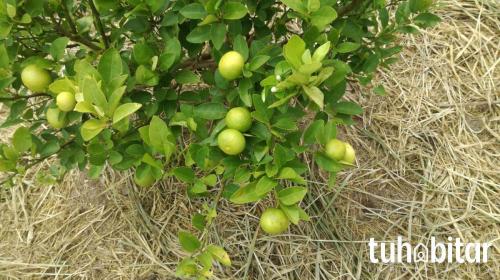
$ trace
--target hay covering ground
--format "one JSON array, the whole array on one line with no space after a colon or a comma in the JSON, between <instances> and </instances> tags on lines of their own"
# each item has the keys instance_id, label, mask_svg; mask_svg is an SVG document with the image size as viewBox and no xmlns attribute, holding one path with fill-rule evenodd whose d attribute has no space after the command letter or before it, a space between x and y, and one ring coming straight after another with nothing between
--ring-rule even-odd
<instances>
[{"instance_id":1,"label":"hay covering ground","mask_svg":"<svg viewBox=\"0 0 500 280\"><path fill-rule=\"evenodd\" d=\"M342 131L342 137L354 145L358 153L359 168L343 173L336 188L328 191L317 168L311 165L311 189L304 206L312 217L312 222L292 227L290 233L277 237L266 236L258 231L258 215L266 205L238 206L222 203L215 229L209 237L211 242L224 245L233 258L233 269L216 267L217 279L403 279L500 279L500 93L500 74L498 68L500 60L500 27L498 2L445 0L441 2L439 14L444 18L440 27L404 41L407 50L402 54L400 62L389 72L381 73L378 79L386 88L389 95L382 97L371 94L362 89L352 88L348 97L361 103L366 110L355 126ZM89 181L82 173L72 172L61 184L41 187L34 184L33 176L24 177L25 188L19 185L1 192L0 213L0 279L174 279L175 264L184 256L177 242L177 230L190 228L189 213L201 208L201 201L187 201L184 186L172 181L166 181L149 190L137 190L131 183L130 177L108 171L99 181ZM377 240L393 240L399 235L428 245L431 235L438 238L459 237L466 242L493 242L490 260L485 264L403 264L395 265L373 264L369 262L367 241L371 236ZM50 164L46 164L33 172L44 172Z\"/></svg>"}]
</instances>

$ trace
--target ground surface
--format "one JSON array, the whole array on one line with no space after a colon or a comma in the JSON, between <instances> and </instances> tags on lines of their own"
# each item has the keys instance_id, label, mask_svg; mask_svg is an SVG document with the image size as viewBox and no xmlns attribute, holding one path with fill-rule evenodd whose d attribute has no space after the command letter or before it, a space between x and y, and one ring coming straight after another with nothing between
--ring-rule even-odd
<instances>
[{"instance_id":1,"label":"ground surface","mask_svg":"<svg viewBox=\"0 0 500 280\"><path fill-rule=\"evenodd\" d=\"M270 237L259 233L257 217L265 205L240 207L223 203L217 219L216 231L209 237L213 243L223 244L231 254L234 265L232 269L216 267L218 279L408 279L500 279L500 71L500 10L496 1L447 0L441 2L440 13L444 20L440 26L417 37L404 39L407 50L401 56L401 60L391 71L380 74L379 80L386 88L389 95L382 97L354 88L348 96L364 105L365 113L355 126L344 131L342 137L352 142L358 152L358 168L342 174L338 187L328 191L315 167L311 166L311 191L304 205L313 221L304 223L279 237ZM35 186L30 176L24 179L25 186L1 191L0 214L0 279L174 279L175 264L183 255L177 242L177 230L190 228L189 213L200 208L200 202L186 200L184 186L169 181L149 190L136 190L129 177L109 172L98 181L89 181L84 174L73 172L61 185ZM481 265L447 264L384 265L369 263L367 240L372 237L378 240L394 240L399 234L415 243L422 242L428 245L431 235L444 239L450 235L469 242L493 241L490 262ZM48 164L32 172L43 172Z\"/></svg>"}]
</instances>

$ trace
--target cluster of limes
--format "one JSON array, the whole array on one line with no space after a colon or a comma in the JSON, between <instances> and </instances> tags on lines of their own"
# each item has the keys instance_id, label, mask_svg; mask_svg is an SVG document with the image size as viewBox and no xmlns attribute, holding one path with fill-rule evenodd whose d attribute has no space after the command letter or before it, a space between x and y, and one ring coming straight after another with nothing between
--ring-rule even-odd
<instances>
[{"instance_id":1,"label":"cluster of limes","mask_svg":"<svg viewBox=\"0 0 500 280\"><path fill-rule=\"evenodd\" d=\"M251 115L248 109L244 107L236 107L229 110L225 118L225 121L227 128L220 132L218 136L217 141L219 147L225 154L230 155L237 155L241 153L245 148L246 142L243 133L249 130L252 124L252 120Z\"/></svg>"},{"instance_id":2,"label":"cluster of limes","mask_svg":"<svg viewBox=\"0 0 500 280\"><path fill-rule=\"evenodd\" d=\"M76 102L74 94L66 91L62 91L56 97L56 103L57 107L51 107L47 109L46 114L47 121L53 128L60 129L66 126L68 122L65 112L69 112L73 110L76 104ZM32 63L24 68L21 74L21 79L24 85L30 90L35 93L40 93L45 92L52 81L50 74L48 71Z\"/></svg>"},{"instance_id":3,"label":"cluster of limes","mask_svg":"<svg viewBox=\"0 0 500 280\"><path fill-rule=\"evenodd\" d=\"M350 144L337 139L331 139L325 146L325 153L328 157L332 159L348 165L355 165L355 151Z\"/></svg>"},{"instance_id":4,"label":"cluster of limes","mask_svg":"<svg viewBox=\"0 0 500 280\"><path fill-rule=\"evenodd\" d=\"M247 108L240 107L230 109L225 118L227 129L223 130L218 136L217 140L219 148L227 155L239 155L245 148L246 142L243 133L250 129L252 122L251 115ZM272 234L278 234L282 233L288 229L290 222L284 211L278 208L268 208L262 214L260 218L260 226L265 233ZM239 77L242 73L244 62L244 58L237 51L229 51L223 55L219 62L218 70L221 76L230 81ZM355 151L351 145L337 139L332 139L325 146L325 154L330 158L344 164L350 165L354 165L355 161Z\"/></svg>"}]
</instances>

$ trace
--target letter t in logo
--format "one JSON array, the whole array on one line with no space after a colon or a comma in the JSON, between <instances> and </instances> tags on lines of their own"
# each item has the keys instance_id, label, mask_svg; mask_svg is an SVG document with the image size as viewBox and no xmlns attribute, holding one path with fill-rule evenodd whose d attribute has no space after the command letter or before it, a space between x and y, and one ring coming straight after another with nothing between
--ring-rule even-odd
<instances>
[{"instance_id":1,"label":"letter t in logo","mask_svg":"<svg viewBox=\"0 0 500 280\"><path fill-rule=\"evenodd\" d=\"M374 240L374 238L370 238L369 243L369 252L370 262L374 263L378 263L379 261L375 256L375 249L378 245Z\"/></svg>"}]
</instances>

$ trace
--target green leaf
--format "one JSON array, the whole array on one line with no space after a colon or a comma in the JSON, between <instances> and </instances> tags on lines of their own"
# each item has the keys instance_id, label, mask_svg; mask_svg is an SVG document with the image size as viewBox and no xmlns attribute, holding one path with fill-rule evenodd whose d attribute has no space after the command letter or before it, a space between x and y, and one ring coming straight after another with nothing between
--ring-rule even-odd
<instances>
[{"instance_id":1,"label":"green leaf","mask_svg":"<svg viewBox=\"0 0 500 280\"><path fill-rule=\"evenodd\" d=\"M31 134L28 128L24 127L20 127L14 132L13 136L12 143L15 149L18 153L22 153L30 149L32 145L32 139Z\"/></svg>"},{"instance_id":2,"label":"green leaf","mask_svg":"<svg viewBox=\"0 0 500 280\"><path fill-rule=\"evenodd\" d=\"M206 225L206 223L205 216L201 215L203 214L195 213L192 218L192 225L196 228L201 231L203 231Z\"/></svg>"},{"instance_id":3,"label":"green leaf","mask_svg":"<svg viewBox=\"0 0 500 280\"><path fill-rule=\"evenodd\" d=\"M336 47L337 52L342 53L347 53L352 52L360 48L360 44L358 43L349 42L345 42L340 44Z\"/></svg>"},{"instance_id":4,"label":"green leaf","mask_svg":"<svg viewBox=\"0 0 500 280\"><path fill-rule=\"evenodd\" d=\"M227 110L222 103L218 103L213 102L209 103L204 103L199 105L194 108L194 114L198 117L203 119L212 120L220 119L224 118L227 112Z\"/></svg>"},{"instance_id":5,"label":"green leaf","mask_svg":"<svg viewBox=\"0 0 500 280\"><path fill-rule=\"evenodd\" d=\"M302 14L307 14L307 8L304 3L304 1L298 0L281 0L282 3L289 7L293 10Z\"/></svg>"},{"instance_id":6,"label":"green leaf","mask_svg":"<svg viewBox=\"0 0 500 280\"><path fill-rule=\"evenodd\" d=\"M329 142L329 140L336 138L337 134L336 122L330 121L323 126L322 130L318 135L317 133L316 138L320 144L325 145Z\"/></svg>"},{"instance_id":7,"label":"green leaf","mask_svg":"<svg viewBox=\"0 0 500 280\"><path fill-rule=\"evenodd\" d=\"M140 42L135 45L133 49L133 57L136 62L141 65L147 65L151 63L152 61L152 57L155 56L155 52L153 48L148 43L144 42Z\"/></svg>"},{"instance_id":8,"label":"green leaf","mask_svg":"<svg viewBox=\"0 0 500 280\"><path fill-rule=\"evenodd\" d=\"M330 50L331 45L330 41L328 41L316 49L312 57L312 60L316 62L321 62L326 56Z\"/></svg>"},{"instance_id":9,"label":"green leaf","mask_svg":"<svg viewBox=\"0 0 500 280\"><path fill-rule=\"evenodd\" d=\"M113 115L121 100L125 92L126 88L126 86L123 86L116 89L112 92L110 97L109 100L108 111L110 116Z\"/></svg>"},{"instance_id":10,"label":"green leaf","mask_svg":"<svg viewBox=\"0 0 500 280\"><path fill-rule=\"evenodd\" d=\"M13 19L16 15L17 13L17 9L14 0L14 3L9 3L9 1L4 1L7 2L5 8L6 6L6 12L9 17Z\"/></svg>"},{"instance_id":11,"label":"green leaf","mask_svg":"<svg viewBox=\"0 0 500 280\"><path fill-rule=\"evenodd\" d=\"M149 153L145 153L142 159L142 163L143 162L152 167L160 171L161 172L163 172L163 168L162 163L158 160L154 159Z\"/></svg>"},{"instance_id":12,"label":"green leaf","mask_svg":"<svg viewBox=\"0 0 500 280\"><path fill-rule=\"evenodd\" d=\"M370 73L374 72L377 68L380 62L380 56L381 55L374 53L369 56L368 57L362 67L364 73Z\"/></svg>"},{"instance_id":13,"label":"green leaf","mask_svg":"<svg viewBox=\"0 0 500 280\"><path fill-rule=\"evenodd\" d=\"M181 70L175 75L175 79L178 83L183 84L190 84L197 83L199 82L199 78L194 72L187 70Z\"/></svg>"},{"instance_id":14,"label":"green leaf","mask_svg":"<svg viewBox=\"0 0 500 280\"><path fill-rule=\"evenodd\" d=\"M80 129L81 134L84 141L88 141L92 139L100 133L106 126L106 120L90 119L83 123Z\"/></svg>"},{"instance_id":15,"label":"green leaf","mask_svg":"<svg viewBox=\"0 0 500 280\"><path fill-rule=\"evenodd\" d=\"M295 68L298 69L302 64L302 54L304 53L306 45L304 41L298 36L297 35L293 35L286 44L283 49L283 55L284 55L287 62Z\"/></svg>"},{"instance_id":16,"label":"green leaf","mask_svg":"<svg viewBox=\"0 0 500 280\"><path fill-rule=\"evenodd\" d=\"M92 143L87 147L87 151L89 155L89 162L93 165L99 166L104 165L105 162L107 157L107 154L105 150L104 146L98 143Z\"/></svg>"},{"instance_id":17,"label":"green leaf","mask_svg":"<svg viewBox=\"0 0 500 280\"><path fill-rule=\"evenodd\" d=\"M60 146L57 140L51 140L44 144L39 151L40 156L44 157L52 155L56 153L60 150Z\"/></svg>"},{"instance_id":18,"label":"green leaf","mask_svg":"<svg viewBox=\"0 0 500 280\"><path fill-rule=\"evenodd\" d=\"M418 12L424 11L430 7L433 3L433 0L410 0L409 2L410 10L415 13Z\"/></svg>"},{"instance_id":19,"label":"green leaf","mask_svg":"<svg viewBox=\"0 0 500 280\"><path fill-rule=\"evenodd\" d=\"M183 260L177 265L176 272L176 277L190 277L196 274L198 270L196 262L192 259L191 258L187 258Z\"/></svg>"},{"instance_id":20,"label":"green leaf","mask_svg":"<svg viewBox=\"0 0 500 280\"><path fill-rule=\"evenodd\" d=\"M307 192L307 188L303 187L291 187L281 190L278 194L278 198L280 202L281 203L285 205L292 205L297 203L301 201L305 196Z\"/></svg>"},{"instance_id":21,"label":"green leaf","mask_svg":"<svg viewBox=\"0 0 500 280\"><path fill-rule=\"evenodd\" d=\"M184 250L190 253L192 253L199 249L201 246L201 244L197 237L188 232L182 231L181 230L178 234L179 241L181 245Z\"/></svg>"},{"instance_id":22,"label":"green leaf","mask_svg":"<svg viewBox=\"0 0 500 280\"><path fill-rule=\"evenodd\" d=\"M102 56L98 65L98 70L103 80L106 84L110 84L114 79L122 74L123 70L123 63L119 53L115 48L110 48Z\"/></svg>"},{"instance_id":23,"label":"green leaf","mask_svg":"<svg viewBox=\"0 0 500 280\"><path fill-rule=\"evenodd\" d=\"M210 29L211 35L211 39L214 46L218 51L222 46L224 42L226 35L226 25L222 23L215 23L211 25L211 31Z\"/></svg>"},{"instance_id":24,"label":"green leaf","mask_svg":"<svg viewBox=\"0 0 500 280\"><path fill-rule=\"evenodd\" d=\"M170 129L164 121L157 116L153 116L150 123L149 128L149 139L153 148L154 148L159 152L163 153L166 157L168 159L171 155L173 151L171 150L171 146L175 144L175 138Z\"/></svg>"},{"instance_id":25,"label":"green leaf","mask_svg":"<svg viewBox=\"0 0 500 280\"><path fill-rule=\"evenodd\" d=\"M142 107L142 104L136 103L126 103L121 105L114 111L113 118L113 124L115 124L125 118L132 114L138 110Z\"/></svg>"},{"instance_id":26,"label":"green leaf","mask_svg":"<svg viewBox=\"0 0 500 280\"><path fill-rule=\"evenodd\" d=\"M201 181L197 180L189 189L190 192L195 194L199 194L207 192L207 188L206 184L205 184Z\"/></svg>"},{"instance_id":27,"label":"green leaf","mask_svg":"<svg viewBox=\"0 0 500 280\"><path fill-rule=\"evenodd\" d=\"M337 103L332 105L333 109L338 113L350 115L358 115L363 113L363 109L358 105L356 103L350 102L339 102Z\"/></svg>"},{"instance_id":28,"label":"green leaf","mask_svg":"<svg viewBox=\"0 0 500 280\"><path fill-rule=\"evenodd\" d=\"M237 2L227 2L223 7L222 11L223 17L224 19L229 20L237 20L242 18L245 17L248 12L248 10L246 6L241 3Z\"/></svg>"},{"instance_id":29,"label":"green leaf","mask_svg":"<svg viewBox=\"0 0 500 280\"><path fill-rule=\"evenodd\" d=\"M237 35L234 39L233 44L233 49L242 55L245 61L247 60L249 55L249 51L247 43L245 37L241 35Z\"/></svg>"},{"instance_id":30,"label":"green leaf","mask_svg":"<svg viewBox=\"0 0 500 280\"><path fill-rule=\"evenodd\" d=\"M49 85L49 90L52 92L57 94L61 92L66 91L75 94L76 90L74 82L70 80L66 77L64 77L64 78L56 80Z\"/></svg>"},{"instance_id":31,"label":"green leaf","mask_svg":"<svg viewBox=\"0 0 500 280\"><path fill-rule=\"evenodd\" d=\"M210 40L211 36L211 31L210 33L211 28L210 25L205 25L203 26L198 26L193 29L186 37L186 39L188 42L196 44L203 43L206 41Z\"/></svg>"},{"instance_id":32,"label":"green leaf","mask_svg":"<svg viewBox=\"0 0 500 280\"><path fill-rule=\"evenodd\" d=\"M89 178L93 179L97 179L101 175L103 170L104 170L104 165L97 166L95 165L91 165L88 171L88 174Z\"/></svg>"},{"instance_id":33,"label":"green leaf","mask_svg":"<svg viewBox=\"0 0 500 280\"><path fill-rule=\"evenodd\" d=\"M204 7L201 4L197 3L193 3L183 7L179 12L180 12L180 14L186 18L191 19L203 19L207 14Z\"/></svg>"},{"instance_id":34,"label":"green leaf","mask_svg":"<svg viewBox=\"0 0 500 280\"><path fill-rule=\"evenodd\" d=\"M230 201L236 204L243 204L257 201L262 197L255 192L256 187L256 183L251 183L243 187L241 187L231 196Z\"/></svg>"},{"instance_id":35,"label":"green leaf","mask_svg":"<svg viewBox=\"0 0 500 280\"><path fill-rule=\"evenodd\" d=\"M266 176L264 176L258 180L255 190L255 193L260 196L263 196L272 190L278 183L274 180Z\"/></svg>"},{"instance_id":36,"label":"green leaf","mask_svg":"<svg viewBox=\"0 0 500 280\"><path fill-rule=\"evenodd\" d=\"M60 60L63 57L64 53L66 47L69 42L69 38L65 37L61 37L56 39L55 39L50 46L50 53L54 59L56 61Z\"/></svg>"},{"instance_id":37,"label":"green leaf","mask_svg":"<svg viewBox=\"0 0 500 280\"><path fill-rule=\"evenodd\" d=\"M297 205L293 205L287 206L282 204L281 206L280 204L280 209L283 210L283 211L290 221L291 222L296 225L299 223L300 219L300 214L299 209L300 209Z\"/></svg>"},{"instance_id":38,"label":"green leaf","mask_svg":"<svg viewBox=\"0 0 500 280\"><path fill-rule=\"evenodd\" d=\"M310 75L316 72L320 69L322 68L322 63L318 62L310 62L312 63L300 65L299 72L309 78Z\"/></svg>"},{"instance_id":39,"label":"green leaf","mask_svg":"<svg viewBox=\"0 0 500 280\"><path fill-rule=\"evenodd\" d=\"M173 172L174 176L179 180L185 183L194 183L195 179L195 174L193 170L191 168L187 167L178 167L173 170Z\"/></svg>"},{"instance_id":40,"label":"green leaf","mask_svg":"<svg viewBox=\"0 0 500 280\"><path fill-rule=\"evenodd\" d=\"M180 58L182 50L181 45L178 39L176 38L167 38L164 51L161 55L159 59L159 64L160 68L162 71L166 71Z\"/></svg>"},{"instance_id":41,"label":"green leaf","mask_svg":"<svg viewBox=\"0 0 500 280\"><path fill-rule=\"evenodd\" d=\"M156 86L159 82L159 77L157 73L153 71L149 68L143 65L140 65L136 70L135 77L138 84L149 86Z\"/></svg>"},{"instance_id":42,"label":"green leaf","mask_svg":"<svg viewBox=\"0 0 500 280\"><path fill-rule=\"evenodd\" d=\"M107 101L105 96L100 86L95 79L96 78L88 77L84 79L82 87L83 96L85 101L92 103L98 106L102 110L106 110L108 105L107 106Z\"/></svg>"},{"instance_id":43,"label":"green leaf","mask_svg":"<svg viewBox=\"0 0 500 280\"><path fill-rule=\"evenodd\" d=\"M27 14L24 14L21 18L20 22L23 24L26 24L31 23L31 19L32 21L30 14L26 13Z\"/></svg>"},{"instance_id":44,"label":"green leaf","mask_svg":"<svg viewBox=\"0 0 500 280\"><path fill-rule=\"evenodd\" d=\"M325 29L325 27L335 20L337 17L337 12L330 6L325 6L313 13L311 13L311 24L316 27L321 31Z\"/></svg>"},{"instance_id":45,"label":"green leaf","mask_svg":"<svg viewBox=\"0 0 500 280\"><path fill-rule=\"evenodd\" d=\"M1 43L0 46L0 68L6 67L8 66L10 61L8 53L4 43Z\"/></svg>"},{"instance_id":46,"label":"green leaf","mask_svg":"<svg viewBox=\"0 0 500 280\"><path fill-rule=\"evenodd\" d=\"M304 131L303 138L304 143L307 144L313 144L316 139L317 135L319 135L323 130L324 124L324 120L319 119L321 120L316 120L310 124L308 128Z\"/></svg>"},{"instance_id":47,"label":"green leaf","mask_svg":"<svg viewBox=\"0 0 500 280\"><path fill-rule=\"evenodd\" d=\"M210 245L207 247L207 251L218 261L223 265L226 266L231 266L231 262L230 258L228 254L222 247L214 245Z\"/></svg>"},{"instance_id":48,"label":"green leaf","mask_svg":"<svg viewBox=\"0 0 500 280\"><path fill-rule=\"evenodd\" d=\"M383 85L380 85L378 86L373 89L374 93L378 95L383 96L387 95L386 91Z\"/></svg>"},{"instance_id":49,"label":"green leaf","mask_svg":"<svg viewBox=\"0 0 500 280\"><path fill-rule=\"evenodd\" d=\"M441 20L442 19L438 16L434 14L430 13L422 13L413 19L415 24L421 27L426 28L432 27L438 24Z\"/></svg>"},{"instance_id":50,"label":"green leaf","mask_svg":"<svg viewBox=\"0 0 500 280\"><path fill-rule=\"evenodd\" d=\"M335 161L320 153L316 153L314 157L315 161L321 169L322 169L329 172L337 172L342 170L344 166L336 161Z\"/></svg>"},{"instance_id":51,"label":"green leaf","mask_svg":"<svg viewBox=\"0 0 500 280\"><path fill-rule=\"evenodd\" d=\"M293 168L289 167L285 167L279 172L278 179L283 179L288 180L301 184L305 184L305 180L299 175L296 172Z\"/></svg>"},{"instance_id":52,"label":"green leaf","mask_svg":"<svg viewBox=\"0 0 500 280\"><path fill-rule=\"evenodd\" d=\"M253 57L251 61L250 60L249 69L252 71L256 71L270 59L270 56L264 55L258 55L254 57Z\"/></svg>"},{"instance_id":53,"label":"green leaf","mask_svg":"<svg viewBox=\"0 0 500 280\"><path fill-rule=\"evenodd\" d=\"M12 26L13 26L6 18L0 17L0 40L2 40L6 38L10 33Z\"/></svg>"},{"instance_id":54,"label":"green leaf","mask_svg":"<svg viewBox=\"0 0 500 280\"><path fill-rule=\"evenodd\" d=\"M200 179L205 183L205 184L212 187L216 185L217 181L217 176L214 174L210 174Z\"/></svg>"},{"instance_id":55,"label":"green leaf","mask_svg":"<svg viewBox=\"0 0 500 280\"><path fill-rule=\"evenodd\" d=\"M322 109L324 108L324 95L322 91L318 88L315 86L302 86L303 89L307 96Z\"/></svg>"}]
</instances>

